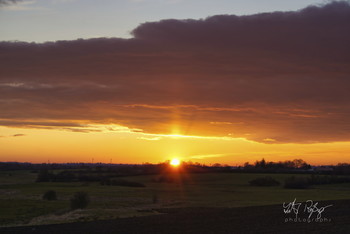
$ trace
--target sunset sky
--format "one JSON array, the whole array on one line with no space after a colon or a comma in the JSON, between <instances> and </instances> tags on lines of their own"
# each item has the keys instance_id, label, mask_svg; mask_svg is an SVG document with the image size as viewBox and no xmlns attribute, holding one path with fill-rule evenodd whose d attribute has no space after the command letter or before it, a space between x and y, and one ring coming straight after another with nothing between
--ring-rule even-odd
<instances>
[{"instance_id":1,"label":"sunset sky","mask_svg":"<svg viewBox=\"0 0 350 234\"><path fill-rule=\"evenodd\" d=\"M12 1L0 0L0 161L53 162L97 162L129 163L160 162L176 157L186 161L238 165L264 158L270 161L281 161L301 158L312 164L335 164L350 161L350 1L337 1L223 0L219 1L201 0L42 0Z\"/></svg>"}]
</instances>

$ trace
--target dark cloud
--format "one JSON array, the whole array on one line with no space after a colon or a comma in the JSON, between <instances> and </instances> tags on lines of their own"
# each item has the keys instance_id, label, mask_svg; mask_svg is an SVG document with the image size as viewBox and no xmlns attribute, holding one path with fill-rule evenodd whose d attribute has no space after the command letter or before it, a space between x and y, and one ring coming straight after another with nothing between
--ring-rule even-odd
<instances>
[{"instance_id":1,"label":"dark cloud","mask_svg":"<svg viewBox=\"0 0 350 234\"><path fill-rule=\"evenodd\" d=\"M15 3L22 1L20 0L0 0L0 7L4 5L6 5L17 4Z\"/></svg>"},{"instance_id":2,"label":"dark cloud","mask_svg":"<svg viewBox=\"0 0 350 234\"><path fill-rule=\"evenodd\" d=\"M83 132L87 133L92 132L98 132L102 131L101 129L95 126L92 126L88 124L84 124L74 123L68 120L54 121L37 121L21 119L3 119L1 120L0 121L0 126L4 126L20 128L27 128L44 129L48 129L63 130L75 132ZM21 136L21 134L15 134L17 135L12 135L15 136Z\"/></svg>"},{"instance_id":3,"label":"dark cloud","mask_svg":"<svg viewBox=\"0 0 350 234\"><path fill-rule=\"evenodd\" d=\"M243 137L257 141L269 143L288 142L322 142L350 140L350 95L348 91L350 84L350 6L348 2L334 2L321 7L312 6L296 12L276 12L246 16L220 15L201 20L166 20L142 24L133 31L134 39L105 38L70 41L60 41L40 44L20 42L0 42L0 117L2 126L13 126L18 124L18 120L49 120L64 124L73 122L110 123L119 124L153 133L171 133L175 124L182 134ZM214 124L210 123L233 123L229 124Z\"/></svg>"},{"instance_id":4,"label":"dark cloud","mask_svg":"<svg viewBox=\"0 0 350 234\"><path fill-rule=\"evenodd\" d=\"M15 135L7 136L1 136L0 134L0 138L11 137L18 137L27 136L24 134L13 134Z\"/></svg>"},{"instance_id":5,"label":"dark cloud","mask_svg":"<svg viewBox=\"0 0 350 234\"><path fill-rule=\"evenodd\" d=\"M24 134L17 134L13 135L13 137L18 137L27 136Z\"/></svg>"}]
</instances>

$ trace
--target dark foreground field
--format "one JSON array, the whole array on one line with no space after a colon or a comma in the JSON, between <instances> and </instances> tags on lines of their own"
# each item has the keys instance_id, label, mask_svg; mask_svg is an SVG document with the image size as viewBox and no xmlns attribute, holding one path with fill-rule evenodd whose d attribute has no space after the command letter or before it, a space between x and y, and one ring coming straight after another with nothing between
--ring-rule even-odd
<instances>
[{"instance_id":1,"label":"dark foreground field","mask_svg":"<svg viewBox=\"0 0 350 234\"><path fill-rule=\"evenodd\" d=\"M322 217L331 220L330 222L314 222L306 223L284 222L288 216L284 214L282 205L257 206L253 207L223 208L179 208L159 209L162 215L158 215L129 218L88 222L35 226L28 226L5 228L0 228L0 233L72 233L118 233L122 234L133 233L194 233L198 234L205 233L306 233L350 233L350 200L339 200L335 201L321 201L317 207L321 207L332 204L334 206L328 208L322 213ZM305 216L300 208L300 216Z\"/></svg>"}]
</instances>

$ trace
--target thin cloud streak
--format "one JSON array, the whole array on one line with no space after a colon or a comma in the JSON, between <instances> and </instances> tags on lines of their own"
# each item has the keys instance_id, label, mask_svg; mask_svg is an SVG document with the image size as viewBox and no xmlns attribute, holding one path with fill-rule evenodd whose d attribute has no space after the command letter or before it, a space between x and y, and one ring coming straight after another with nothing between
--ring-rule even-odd
<instances>
[{"instance_id":1,"label":"thin cloud streak","mask_svg":"<svg viewBox=\"0 0 350 234\"><path fill-rule=\"evenodd\" d=\"M25 134L13 134L15 135L6 136L0 135L0 138L4 138L13 137L19 137L28 136Z\"/></svg>"},{"instance_id":2,"label":"thin cloud streak","mask_svg":"<svg viewBox=\"0 0 350 234\"><path fill-rule=\"evenodd\" d=\"M211 158L224 157L229 155L231 154L205 154L203 155L196 155L188 157L188 159L200 159Z\"/></svg>"},{"instance_id":3,"label":"thin cloud streak","mask_svg":"<svg viewBox=\"0 0 350 234\"><path fill-rule=\"evenodd\" d=\"M8 3L6 3L0 4L0 9L4 10L13 11L34 11L47 10L47 8L39 6L37 6L37 0L19 0L17 1L3 1Z\"/></svg>"},{"instance_id":4,"label":"thin cloud streak","mask_svg":"<svg viewBox=\"0 0 350 234\"><path fill-rule=\"evenodd\" d=\"M27 136L24 134L17 134L13 135L13 137L18 137Z\"/></svg>"},{"instance_id":5,"label":"thin cloud streak","mask_svg":"<svg viewBox=\"0 0 350 234\"><path fill-rule=\"evenodd\" d=\"M20 0L0 0L0 7L6 5L16 4L17 3L22 1Z\"/></svg>"}]
</instances>

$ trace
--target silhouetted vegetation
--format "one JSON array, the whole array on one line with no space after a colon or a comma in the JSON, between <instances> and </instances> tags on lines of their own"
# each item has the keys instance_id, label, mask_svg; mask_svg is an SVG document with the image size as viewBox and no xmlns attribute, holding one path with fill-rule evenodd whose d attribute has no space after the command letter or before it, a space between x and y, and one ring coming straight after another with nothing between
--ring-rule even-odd
<instances>
[{"instance_id":1,"label":"silhouetted vegetation","mask_svg":"<svg viewBox=\"0 0 350 234\"><path fill-rule=\"evenodd\" d=\"M248 162L245 163L243 169L244 171L253 172L263 172L267 173L284 172L305 172L311 169L311 165L306 163L306 162L301 159L295 159L291 161L289 160L282 162L268 162L264 160L266 159L261 159L263 160L257 161L253 164L249 164Z\"/></svg>"},{"instance_id":2,"label":"silhouetted vegetation","mask_svg":"<svg viewBox=\"0 0 350 234\"><path fill-rule=\"evenodd\" d=\"M298 177L292 176L293 177L289 177L285 180L284 187L290 189L304 189L309 188L310 184L307 178L302 177Z\"/></svg>"},{"instance_id":3,"label":"silhouetted vegetation","mask_svg":"<svg viewBox=\"0 0 350 234\"><path fill-rule=\"evenodd\" d=\"M46 169L41 169L39 172L36 182L48 182L52 181L52 180L54 176L52 173L51 173Z\"/></svg>"},{"instance_id":4,"label":"silhouetted vegetation","mask_svg":"<svg viewBox=\"0 0 350 234\"><path fill-rule=\"evenodd\" d=\"M333 167L334 174L343 175L350 175L350 164L344 163L339 163L338 165Z\"/></svg>"},{"instance_id":5,"label":"silhouetted vegetation","mask_svg":"<svg viewBox=\"0 0 350 234\"><path fill-rule=\"evenodd\" d=\"M338 176L333 175L329 176L330 175L325 176L317 175L311 175L308 179L310 184L313 185L329 184L344 183L350 183L350 177Z\"/></svg>"},{"instance_id":6,"label":"silhouetted vegetation","mask_svg":"<svg viewBox=\"0 0 350 234\"><path fill-rule=\"evenodd\" d=\"M145 175L164 175L169 169L169 161L157 164L151 164L147 163L141 164L115 164L87 163L43 164L20 163L14 162L0 162L0 170L6 170L10 171L17 170L29 170L33 173L38 173L36 182L99 182L118 177ZM252 164L247 162L242 166L235 167L216 163L209 166L204 164L189 162L182 162L179 172L194 173L238 173L242 172L246 173L285 173L304 174L327 175L350 175L350 164L344 163L340 163L335 166L312 166L301 159L287 160L288 161L271 162L261 159ZM156 178L155 182L173 183L175 178L163 177Z\"/></svg>"},{"instance_id":7,"label":"silhouetted vegetation","mask_svg":"<svg viewBox=\"0 0 350 234\"><path fill-rule=\"evenodd\" d=\"M109 179L105 179L100 182L102 184L100 185L117 186L134 187L145 187L145 185L141 183L132 181L129 181L121 179L113 180Z\"/></svg>"},{"instance_id":8,"label":"silhouetted vegetation","mask_svg":"<svg viewBox=\"0 0 350 234\"><path fill-rule=\"evenodd\" d=\"M47 201L57 200L57 196L55 191L54 190L50 190L44 193L42 198L44 199L42 200L49 200Z\"/></svg>"},{"instance_id":9,"label":"silhouetted vegetation","mask_svg":"<svg viewBox=\"0 0 350 234\"><path fill-rule=\"evenodd\" d=\"M173 175L169 174L164 174L153 178L152 181L152 182L161 183L174 183L176 182L176 178Z\"/></svg>"},{"instance_id":10,"label":"silhouetted vegetation","mask_svg":"<svg viewBox=\"0 0 350 234\"><path fill-rule=\"evenodd\" d=\"M152 198L152 202L153 204L157 204L159 201L158 195L157 194L153 194Z\"/></svg>"},{"instance_id":11,"label":"silhouetted vegetation","mask_svg":"<svg viewBox=\"0 0 350 234\"><path fill-rule=\"evenodd\" d=\"M249 184L253 186L276 186L280 185L280 182L271 177L267 176L265 177L263 177L257 178L253 180L249 181Z\"/></svg>"},{"instance_id":12,"label":"silhouetted vegetation","mask_svg":"<svg viewBox=\"0 0 350 234\"><path fill-rule=\"evenodd\" d=\"M76 192L73 197L72 197L70 201L70 205L71 209L82 209L86 208L90 201L88 194L85 192Z\"/></svg>"},{"instance_id":13,"label":"silhouetted vegetation","mask_svg":"<svg viewBox=\"0 0 350 234\"><path fill-rule=\"evenodd\" d=\"M308 177L295 177L295 176L287 178L285 181L284 187L287 188L291 188L302 189L307 188L313 185L333 184L344 183L350 183L350 177L339 176L331 175L332 176L326 175L312 175Z\"/></svg>"}]
</instances>

